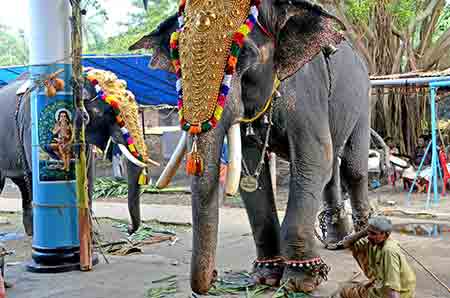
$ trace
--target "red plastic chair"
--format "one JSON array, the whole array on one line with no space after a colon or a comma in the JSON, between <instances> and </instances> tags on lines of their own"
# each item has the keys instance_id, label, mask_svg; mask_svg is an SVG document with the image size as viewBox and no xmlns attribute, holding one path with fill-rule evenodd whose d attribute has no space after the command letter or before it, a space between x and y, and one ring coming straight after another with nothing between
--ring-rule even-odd
<instances>
[{"instance_id":1,"label":"red plastic chair","mask_svg":"<svg viewBox=\"0 0 450 298\"><path fill-rule=\"evenodd\" d=\"M443 185L442 194L440 195L445 195L446 191L447 183L450 178L450 174L447 167L446 155L444 151L443 150L439 150L439 160L440 164L443 174Z\"/></svg>"}]
</instances>

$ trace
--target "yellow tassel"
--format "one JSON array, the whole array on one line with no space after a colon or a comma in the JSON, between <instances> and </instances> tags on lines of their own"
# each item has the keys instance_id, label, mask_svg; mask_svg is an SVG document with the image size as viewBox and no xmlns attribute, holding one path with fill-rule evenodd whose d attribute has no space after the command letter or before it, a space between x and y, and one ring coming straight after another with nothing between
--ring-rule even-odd
<instances>
[{"instance_id":1,"label":"yellow tassel","mask_svg":"<svg viewBox=\"0 0 450 298\"><path fill-rule=\"evenodd\" d=\"M139 185L146 185L148 184L148 180L147 173L146 169L143 169L139 177L138 182Z\"/></svg>"}]
</instances>

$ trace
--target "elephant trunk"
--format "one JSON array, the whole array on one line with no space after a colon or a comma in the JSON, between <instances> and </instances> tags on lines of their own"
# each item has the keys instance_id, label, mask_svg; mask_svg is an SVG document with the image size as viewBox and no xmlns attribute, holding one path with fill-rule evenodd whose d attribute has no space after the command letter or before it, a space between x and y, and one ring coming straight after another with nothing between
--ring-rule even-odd
<instances>
[{"instance_id":1,"label":"elephant trunk","mask_svg":"<svg viewBox=\"0 0 450 298\"><path fill-rule=\"evenodd\" d=\"M131 224L128 228L128 233L131 234L135 232L139 227L141 222L140 201L140 186L138 182L140 175L143 169L130 161L127 162L128 186L128 207L130 215L131 220Z\"/></svg>"},{"instance_id":2,"label":"elephant trunk","mask_svg":"<svg viewBox=\"0 0 450 298\"><path fill-rule=\"evenodd\" d=\"M215 267L215 259L217 240L219 213L218 203L219 191L219 168L220 158L225 132L218 128L203 134L199 137L197 145L204 162L205 168L202 176L194 177L192 181L192 204L193 226L193 246L191 264L191 287L194 292L201 294L207 293L217 274Z\"/></svg>"}]
</instances>

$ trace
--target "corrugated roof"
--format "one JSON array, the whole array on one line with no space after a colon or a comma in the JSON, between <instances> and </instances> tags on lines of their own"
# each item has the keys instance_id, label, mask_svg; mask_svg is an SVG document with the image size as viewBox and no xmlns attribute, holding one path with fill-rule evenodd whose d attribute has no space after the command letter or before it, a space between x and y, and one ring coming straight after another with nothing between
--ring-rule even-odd
<instances>
[{"instance_id":1,"label":"corrugated roof","mask_svg":"<svg viewBox=\"0 0 450 298\"><path fill-rule=\"evenodd\" d=\"M173 106L177 105L177 95L175 87L176 79L175 75L166 71L149 69L148 64L151 58L151 55L108 55L104 56L88 55L84 55L82 59L82 65L86 67L92 67L112 71L121 79L126 81L129 89L135 96L138 103L142 105L169 105ZM10 67L0 67L0 87L17 78L22 73L28 71L27 66L12 66Z\"/></svg>"},{"instance_id":2,"label":"corrugated roof","mask_svg":"<svg viewBox=\"0 0 450 298\"><path fill-rule=\"evenodd\" d=\"M370 76L371 81L372 80L379 80L400 79L412 78L423 77L437 77L450 76L450 68L444 70L438 71L416 72L412 72L396 74L384 75L374 76Z\"/></svg>"}]
</instances>

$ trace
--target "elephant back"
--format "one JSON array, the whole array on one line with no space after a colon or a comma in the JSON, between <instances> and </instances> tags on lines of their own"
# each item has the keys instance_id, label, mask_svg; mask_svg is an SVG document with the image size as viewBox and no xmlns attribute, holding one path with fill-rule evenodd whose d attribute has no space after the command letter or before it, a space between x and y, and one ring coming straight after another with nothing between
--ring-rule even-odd
<instances>
[{"instance_id":1,"label":"elephant back","mask_svg":"<svg viewBox=\"0 0 450 298\"><path fill-rule=\"evenodd\" d=\"M0 170L5 172L7 176L15 176L23 173L23 162L21 162L20 151L28 152L29 158L31 150L30 107L29 95L19 96L16 95L17 91L25 82L26 77L22 77L0 89ZM28 150L24 150L24 145L30 147ZM20 139L24 140L21 143ZM20 133L21 138L18 137Z\"/></svg>"}]
</instances>

